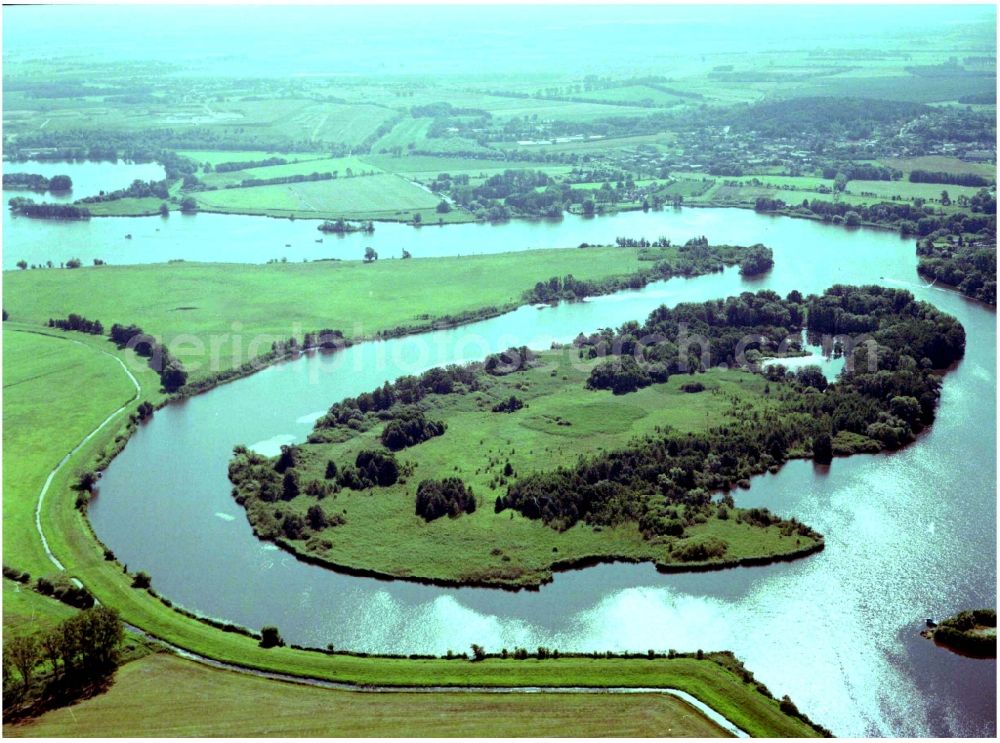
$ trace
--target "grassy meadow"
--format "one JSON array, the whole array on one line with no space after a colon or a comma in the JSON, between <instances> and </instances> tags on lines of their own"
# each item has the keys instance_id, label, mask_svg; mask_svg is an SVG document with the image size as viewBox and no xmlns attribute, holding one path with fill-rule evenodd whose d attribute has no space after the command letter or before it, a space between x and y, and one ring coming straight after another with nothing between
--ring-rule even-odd
<instances>
[{"instance_id":1,"label":"grassy meadow","mask_svg":"<svg viewBox=\"0 0 1000 743\"><path fill-rule=\"evenodd\" d=\"M359 338L400 327L426 326L430 319L479 311L486 307L509 308L523 303L523 293L538 281L570 273L585 281L636 273L640 267L637 249L598 248L544 250L479 256L380 260L368 265L360 261L330 261L261 265L182 263L146 265L86 267L72 271L24 271L4 273L5 306L12 320L42 325L51 317L65 317L72 312L102 321L107 329L114 323L136 324L170 342L181 334L194 336L197 342L171 347L171 352L183 361L194 379L211 373L204 360L213 336L219 336L218 354L222 369L238 366L250 358L249 340L258 335L269 337L256 348L256 354L269 350L271 341L325 328L341 329L348 337ZM233 343L233 322L241 323L242 348Z\"/></svg>"},{"instance_id":2,"label":"grassy meadow","mask_svg":"<svg viewBox=\"0 0 1000 743\"><path fill-rule=\"evenodd\" d=\"M165 654L155 654L122 667L110 692L67 708L55 710L24 724L4 725L4 737L114 736L124 734L151 736L252 737L430 736L435 737L496 736L628 736L725 737L724 731L681 700L668 695L413 693L376 694L333 690L276 681L220 670ZM257 714L262 707L269 710L267 717Z\"/></svg>"},{"instance_id":3,"label":"grassy meadow","mask_svg":"<svg viewBox=\"0 0 1000 743\"><path fill-rule=\"evenodd\" d=\"M395 454L407 475L393 486L363 491L344 490L319 502L328 517L342 516L345 523L319 531L308 539L288 541L295 551L334 565L387 575L451 582L476 582L514 586L537 585L552 578L553 564L601 559L647 560L677 568L693 567L672 556L672 550L714 536L727 542L726 561L775 556L799 551L816 544L812 538L782 535L780 526L760 528L730 519L712 519L688 528L683 538L644 539L635 523L612 527L590 526L582 522L562 532L510 510L494 513L494 500L506 492L504 473L508 461L515 477L570 465L589 453L623 448L631 441L666 429L695 434L778 406L764 394L765 378L743 372L714 370L698 377L707 390L693 395L680 389L691 377L679 375L628 395L615 396L609 390L586 390L585 383L596 361L582 361L566 350L541 353L539 366L500 377L483 376L481 391L463 395L432 395L421 405L428 420L442 420L448 425L445 433ZM378 425L358 434L334 433L335 443L305 444L300 449L299 475L304 493L287 504L302 516L318 501L304 492L308 480L323 481L327 462L334 461L340 470L353 463L359 451L383 449L379 438L385 425ZM426 522L414 512L415 487L421 480L457 477L474 490L478 506L474 513ZM513 395L524 401L525 407L513 413L495 413L490 408ZM274 509L272 504L260 503L250 508Z\"/></svg>"},{"instance_id":4,"label":"grassy meadow","mask_svg":"<svg viewBox=\"0 0 1000 743\"><path fill-rule=\"evenodd\" d=\"M438 217L455 222L462 214L438 215L435 210L440 198L403 178L392 174L375 175L276 185L269 185L198 192L195 199L200 209L213 212L318 218L373 219L392 221L409 221L418 213L429 223L438 221ZM259 168L259 177L269 177L268 168ZM305 163L292 166L280 166L286 169L309 165Z\"/></svg>"},{"instance_id":5,"label":"grassy meadow","mask_svg":"<svg viewBox=\"0 0 1000 743\"><path fill-rule=\"evenodd\" d=\"M3 419L8 432L3 437L3 519L4 563L29 572L34 577L54 573L54 567L42 549L35 526L35 508L39 493L49 473L82 439L116 410L136 396L134 387L115 359L101 352L116 350L106 338L95 338L81 334L66 334L62 337L37 333L28 328L7 325L3 332L4 371ZM137 377L156 379L152 372L137 370ZM81 388L88 391L83 397L79 393Z\"/></svg>"}]
</instances>

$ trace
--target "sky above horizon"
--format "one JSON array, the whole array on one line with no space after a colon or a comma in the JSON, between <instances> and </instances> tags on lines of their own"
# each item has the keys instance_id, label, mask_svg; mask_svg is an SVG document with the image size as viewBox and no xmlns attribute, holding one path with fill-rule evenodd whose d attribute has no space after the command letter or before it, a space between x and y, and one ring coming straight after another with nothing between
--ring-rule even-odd
<instances>
[{"instance_id":1,"label":"sky above horizon","mask_svg":"<svg viewBox=\"0 0 1000 743\"><path fill-rule=\"evenodd\" d=\"M400 74L538 71L588 72L607 68L640 70L669 61L708 55L822 48L879 48L905 39L947 46L960 39L995 51L996 8L992 5L880 6L175 6L7 6L3 8L4 61L59 57L85 57L94 61L149 60L173 62L211 74L267 75L312 74Z\"/></svg>"}]
</instances>

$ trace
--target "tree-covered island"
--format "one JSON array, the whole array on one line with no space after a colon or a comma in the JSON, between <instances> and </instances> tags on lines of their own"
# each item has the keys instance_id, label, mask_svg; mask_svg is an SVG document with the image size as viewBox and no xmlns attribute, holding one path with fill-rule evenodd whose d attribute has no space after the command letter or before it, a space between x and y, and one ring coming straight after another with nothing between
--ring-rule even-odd
<instances>
[{"instance_id":1,"label":"tree-covered island","mask_svg":"<svg viewBox=\"0 0 1000 743\"><path fill-rule=\"evenodd\" d=\"M759 508L738 508L731 492L756 474L777 470L790 459L879 452L904 446L933 421L941 383L941 372L964 354L965 334L960 323L900 289L837 286L816 297L766 291L654 311L645 321L578 337L571 346L538 353L516 348L474 364L433 369L336 404L318 421L306 444L285 447L276 459L237 446L229 467L234 497L242 504L256 533L307 559L352 572L453 584L534 587L550 579L554 570L606 560L652 561L662 570L699 570L796 558L822 549L823 537L806 525ZM814 366L791 372L759 361L801 338L807 324L810 332L839 337L835 350L850 355L848 369L832 383Z\"/></svg>"}]
</instances>

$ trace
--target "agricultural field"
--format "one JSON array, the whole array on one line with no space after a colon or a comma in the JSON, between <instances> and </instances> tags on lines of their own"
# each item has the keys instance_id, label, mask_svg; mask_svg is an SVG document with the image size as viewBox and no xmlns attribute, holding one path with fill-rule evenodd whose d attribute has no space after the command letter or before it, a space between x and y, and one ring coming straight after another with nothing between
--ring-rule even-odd
<instances>
[{"instance_id":1,"label":"agricultural field","mask_svg":"<svg viewBox=\"0 0 1000 743\"><path fill-rule=\"evenodd\" d=\"M54 599L43 596L27 586L3 577L3 631L6 637L31 635L50 629L74 614L76 610Z\"/></svg>"},{"instance_id":2,"label":"agricultural field","mask_svg":"<svg viewBox=\"0 0 1000 743\"><path fill-rule=\"evenodd\" d=\"M659 107L668 107L685 103L688 99L645 85L631 85L598 90L576 94L576 97L590 99L596 102L612 102L622 104L644 104L649 103Z\"/></svg>"},{"instance_id":3,"label":"agricultural field","mask_svg":"<svg viewBox=\"0 0 1000 743\"><path fill-rule=\"evenodd\" d=\"M273 158L282 158L290 163L321 159L323 155L317 152L282 152L255 150L243 151L217 150L181 150L177 154L192 160L201 166L207 163L213 166L223 163L232 162L240 162L261 161Z\"/></svg>"},{"instance_id":4,"label":"agricultural field","mask_svg":"<svg viewBox=\"0 0 1000 743\"><path fill-rule=\"evenodd\" d=\"M299 175L309 175L313 173L334 173L341 177L372 174L382 171L357 157L326 158L314 156L309 159L291 161L284 165L276 165L250 168L234 171L212 172L202 173L199 178L209 186L221 188L232 185L237 185L243 181L253 179L281 178ZM233 159L228 162L247 162L262 161L267 158L256 160L249 158L245 159L241 156ZM280 154L272 157L285 157Z\"/></svg>"},{"instance_id":5,"label":"agricultural field","mask_svg":"<svg viewBox=\"0 0 1000 743\"><path fill-rule=\"evenodd\" d=\"M275 216L299 216L315 218L378 219L397 221L409 221L414 213L428 214L428 221L437 221L433 212L441 199L401 177L389 174L327 180L200 192L194 196L200 208L207 211Z\"/></svg>"},{"instance_id":6,"label":"agricultural field","mask_svg":"<svg viewBox=\"0 0 1000 743\"><path fill-rule=\"evenodd\" d=\"M912 170L925 170L931 172L943 172L955 174L973 174L996 180L997 170L996 164L964 161L954 157L942 156L921 156L908 158L889 158L884 160L882 164L902 171L905 179Z\"/></svg>"},{"instance_id":7,"label":"agricultural field","mask_svg":"<svg viewBox=\"0 0 1000 743\"><path fill-rule=\"evenodd\" d=\"M186 736L208 737L287 736L318 737L351 736L429 736L433 737L496 736L643 736L655 730L658 735L685 737L724 737L725 732L682 701L668 695L405 693L377 694L331 690L276 681L220 670L161 653L145 657L122 667L110 692L68 708L55 710L25 724L4 725L4 737L114 736L124 730L165 737ZM274 710L264 719L256 713L261 709Z\"/></svg>"}]
</instances>

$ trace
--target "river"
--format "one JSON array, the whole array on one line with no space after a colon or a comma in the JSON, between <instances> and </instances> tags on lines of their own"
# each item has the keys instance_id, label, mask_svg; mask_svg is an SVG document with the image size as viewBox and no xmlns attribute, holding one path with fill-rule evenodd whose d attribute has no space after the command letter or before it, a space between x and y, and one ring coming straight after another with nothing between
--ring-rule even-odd
<instances>
[{"instance_id":1,"label":"river","mask_svg":"<svg viewBox=\"0 0 1000 743\"><path fill-rule=\"evenodd\" d=\"M765 278L747 282L735 272L655 283L643 289L551 308L525 308L462 328L356 346L334 355L311 354L162 409L140 429L104 474L89 513L96 532L132 571L146 570L160 593L188 609L255 628L274 623L290 642L390 653L465 651L475 641L490 650L543 645L563 650L730 649L778 696L789 694L803 711L841 736L996 735L996 664L952 655L917 636L924 620L972 606L996 606L995 312L919 280L913 243L888 232L836 228L813 222L757 215L750 211L681 209L601 218L421 228L379 224L374 235L314 243L315 223L199 214L192 218L102 219L68 226L15 218L4 222L5 264L32 250L78 250L129 230L137 239L101 254L117 263L174 258L243 261L271 258L285 242L302 243L302 253L336 246L352 254L367 243L386 255L405 247L415 256L481 252L606 242L618 235L683 238L704 234L713 242L764 243L774 248L776 267ZM819 291L835 283L874 283L907 288L960 319L968 334L967 356L946 376L937 423L913 445L894 454L837 459L828 469L797 460L736 494L740 505L765 505L781 515L797 517L827 535L826 551L795 563L694 574L660 574L650 565L605 565L560 574L541 590L516 593L485 589L453 589L346 576L307 564L253 537L241 508L231 499L226 467L234 443L266 449L305 438L317 416L334 402L420 368L473 359L518 343L541 348L583 332L643 317L658 304L721 297L751 289Z\"/></svg>"}]
</instances>

